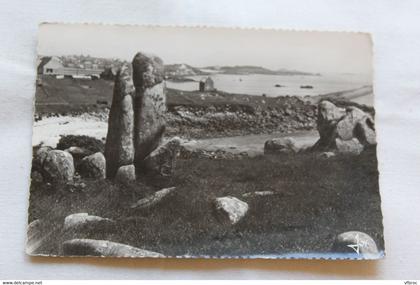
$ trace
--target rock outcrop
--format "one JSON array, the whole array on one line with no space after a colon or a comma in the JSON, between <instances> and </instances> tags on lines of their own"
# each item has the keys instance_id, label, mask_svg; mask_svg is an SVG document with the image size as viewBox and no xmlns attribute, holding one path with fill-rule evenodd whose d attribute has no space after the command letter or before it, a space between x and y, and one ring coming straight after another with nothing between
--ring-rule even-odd
<instances>
[{"instance_id":1,"label":"rock outcrop","mask_svg":"<svg viewBox=\"0 0 420 285\"><path fill-rule=\"evenodd\" d=\"M266 141L264 145L264 154L279 154L284 153L282 154L291 153L295 153L298 151L298 147L297 147L294 139L289 137L286 137L282 138L277 138L271 139Z\"/></svg>"},{"instance_id":2,"label":"rock outcrop","mask_svg":"<svg viewBox=\"0 0 420 285\"><path fill-rule=\"evenodd\" d=\"M73 180L74 174L75 172L72 155L67 152L59 150L51 150L45 154L43 151L42 156L46 156L42 160L42 175L45 181L54 182L68 182Z\"/></svg>"},{"instance_id":3,"label":"rock outcrop","mask_svg":"<svg viewBox=\"0 0 420 285\"><path fill-rule=\"evenodd\" d=\"M165 86L163 81L164 75L164 67L161 59L154 56L147 56L141 53L137 53L132 61L133 73L133 80L135 88L134 111L134 134L135 156L134 163L137 168L142 166L144 158L159 146L165 129L165 123L166 103Z\"/></svg>"},{"instance_id":4,"label":"rock outcrop","mask_svg":"<svg viewBox=\"0 0 420 285\"><path fill-rule=\"evenodd\" d=\"M108 130L105 147L106 169L107 178L114 178L118 170L122 166L132 164L134 159L134 117L133 104L134 88L128 66L125 65L118 70L115 80L113 98L108 121Z\"/></svg>"},{"instance_id":5,"label":"rock outcrop","mask_svg":"<svg viewBox=\"0 0 420 285\"><path fill-rule=\"evenodd\" d=\"M220 221L226 223L235 224L239 222L246 214L249 208L247 203L236 198L231 196L224 197L220 197L215 199L214 204L217 216Z\"/></svg>"},{"instance_id":6,"label":"rock outcrop","mask_svg":"<svg viewBox=\"0 0 420 285\"><path fill-rule=\"evenodd\" d=\"M152 152L145 158L143 163L143 167L146 172L152 172L159 175L166 176L170 176L173 174L177 157L179 155L181 142L180 138L176 137L170 140L157 148Z\"/></svg>"},{"instance_id":7,"label":"rock outcrop","mask_svg":"<svg viewBox=\"0 0 420 285\"><path fill-rule=\"evenodd\" d=\"M376 144L374 122L370 114L363 111L356 107L351 106L346 108L340 108L328 101L321 101L318 106L318 113L317 126L320 138L312 148L312 150L321 151L336 151L344 153L348 153L359 154L365 148Z\"/></svg>"},{"instance_id":8,"label":"rock outcrop","mask_svg":"<svg viewBox=\"0 0 420 285\"><path fill-rule=\"evenodd\" d=\"M84 177L91 178L105 178L106 176L106 162L105 158L103 154L99 152L96 153L83 158L80 164L80 171L79 169L80 174Z\"/></svg>"},{"instance_id":9,"label":"rock outcrop","mask_svg":"<svg viewBox=\"0 0 420 285\"><path fill-rule=\"evenodd\" d=\"M165 133L171 135L182 135L183 137L200 138L207 138L219 136L235 136L251 134L258 134L279 132L284 133L292 133L301 130L310 130L316 128L316 106L309 104L297 97L290 97L266 98L268 104L263 104L262 102L250 104L257 96L245 96L250 98L238 97L236 100L226 104L226 94L222 92L215 92L205 95L204 102L211 100L215 101L214 105L206 106L208 104L184 104L176 105L172 104L168 105L167 122L167 127ZM187 94L192 97L191 102L195 100L193 96L201 96L198 94ZM178 91L170 90L171 94L177 94ZM191 99L187 96L185 100ZM182 98L186 97L185 93Z\"/></svg>"},{"instance_id":10,"label":"rock outcrop","mask_svg":"<svg viewBox=\"0 0 420 285\"><path fill-rule=\"evenodd\" d=\"M162 254L142 249L119 243L109 241L105 240L83 239L71 239L73 240L68 240L63 243L63 251L64 255L77 256L104 256L111 257L151 257L155 258L160 257L164 257Z\"/></svg>"}]
</instances>

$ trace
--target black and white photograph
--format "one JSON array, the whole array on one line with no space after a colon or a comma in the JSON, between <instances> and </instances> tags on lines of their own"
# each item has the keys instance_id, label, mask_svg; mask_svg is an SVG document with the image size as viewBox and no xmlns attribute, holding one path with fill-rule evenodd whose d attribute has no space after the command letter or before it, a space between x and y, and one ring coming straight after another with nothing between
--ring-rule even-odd
<instances>
[{"instance_id":1,"label":"black and white photograph","mask_svg":"<svg viewBox=\"0 0 420 285\"><path fill-rule=\"evenodd\" d=\"M381 259L385 254L376 145L373 52L372 36L368 33L226 28L44 23L39 25L32 144L33 152L30 183L26 253L33 256L86 256L152 258L176 257L181 258L348 259Z\"/></svg>"}]
</instances>

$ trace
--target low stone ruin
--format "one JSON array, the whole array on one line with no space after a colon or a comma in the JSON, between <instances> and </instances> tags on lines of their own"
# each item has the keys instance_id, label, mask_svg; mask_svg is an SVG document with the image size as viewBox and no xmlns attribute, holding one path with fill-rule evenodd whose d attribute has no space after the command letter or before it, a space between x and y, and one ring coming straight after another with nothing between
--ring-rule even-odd
<instances>
[{"instance_id":1,"label":"low stone ruin","mask_svg":"<svg viewBox=\"0 0 420 285\"><path fill-rule=\"evenodd\" d=\"M317 127L320 137L316 144L311 149L315 151L335 151L343 153L347 153L358 154L368 147L376 145L376 136L375 132L374 121L371 115L356 107L352 106L345 108L341 108L328 101L321 101L318 106L318 112Z\"/></svg>"}]
</instances>

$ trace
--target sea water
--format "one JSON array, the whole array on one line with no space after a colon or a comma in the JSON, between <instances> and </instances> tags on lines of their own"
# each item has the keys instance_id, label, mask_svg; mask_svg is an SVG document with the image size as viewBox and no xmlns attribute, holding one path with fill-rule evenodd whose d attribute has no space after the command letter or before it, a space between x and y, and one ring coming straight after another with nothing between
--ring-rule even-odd
<instances>
[{"instance_id":1,"label":"sea water","mask_svg":"<svg viewBox=\"0 0 420 285\"><path fill-rule=\"evenodd\" d=\"M256 95L260 96L264 94L269 97L292 95L301 96L312 96L354 89L368 85L372 85L372 80L369 75L351 74L323 74L319 76L313 76L295 75L291 76L252 74L241 75L221 74L208 75L213 79L216 89L230 93ZM189 82L167 82L167 87L187 91L191 91L198 90L200 80L208 76L191 76L187 77L196 81ZM310 86L313 88L300 88L303 86Z\"/></svg>"}]
</instances>

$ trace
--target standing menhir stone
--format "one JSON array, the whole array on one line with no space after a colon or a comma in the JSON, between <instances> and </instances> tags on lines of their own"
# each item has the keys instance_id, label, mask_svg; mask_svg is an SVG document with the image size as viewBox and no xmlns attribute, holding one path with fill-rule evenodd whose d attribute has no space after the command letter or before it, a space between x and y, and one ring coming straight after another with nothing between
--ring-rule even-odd
<instances>
[{"instance_id":1,"label":"standing menhir stone","mask_svg":"<svg viewBox=\"0 0 420 285\"><path fill-rule=\"evenodd\" d=\"M133 99L134 89L128 66L124 65L118 70L115 81L113 99L108 122L108 130L105 147L106 169L107 178L114 178L115 175L119 167L125 165L129 165L133 163L134 155L133 135L134 127Z\"/></svg>"},{"instance_id":2,"label":"standing menhir stone","mask_svg":"<svg viewBox=\"0 0 420 285\"><path fill-rule=\"evenodd\" d=\"M165 128L166 96L164 90L163 74L164 68L162 60L154 56L147 56L141 53L137 53L132 62L133 68L133 81L135 86L134 113L134 134L135 156L134 162L137 169L141 168L144 158L157 148L161 141Z\"/></svg>"}]
</instances>

